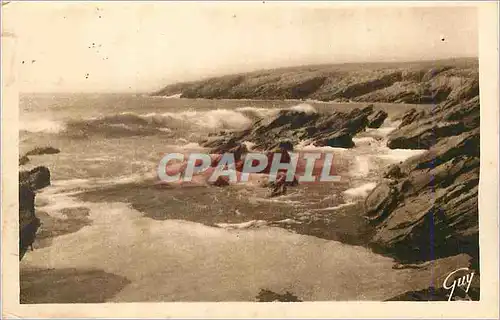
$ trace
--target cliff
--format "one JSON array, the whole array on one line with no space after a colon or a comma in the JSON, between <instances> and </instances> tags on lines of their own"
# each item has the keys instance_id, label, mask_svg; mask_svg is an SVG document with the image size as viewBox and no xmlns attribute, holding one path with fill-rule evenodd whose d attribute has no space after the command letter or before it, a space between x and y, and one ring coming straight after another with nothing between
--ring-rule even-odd
<instances>
[{"instance_id":1,"label":"cliff","mask_svg":"<svg viewBox=\"0 0 500 320\"><path fill-rule=\"evenodd\" d=\"M367 216L376 226L376 232L370 243L378 250L389 253L404 261L425 261L466 252L474 258L474 264L478 263L479 248L478 207L478 191L480 160L480 115L479 88L477 79L462 87L456 94L437 106L429 113L415 117L415 111L411 110L404 115L402 125L389 136L388 144L389 148L429 149L426 153L409 159L399 165L392 166L386 173L384 178L366 199L365 206Z\"/></svg>"},{"instance_id":2,"label":"cliff","mask_svg":"<svg viewBox=\"0 0 500 320\"><path fill-rule=\"evenodd\" d=\"M462 86L467 86L472 81L478 77L478 59L463 58L428 62L347 64L294 67L245 73L211 78L205 80L172 84L152 94L159 96L168 96L178 94L183 98L235 99L309 99L325 101L390 102L423 104L434 103L439 103L457 94Z\"/></svg>"}]
</instances>

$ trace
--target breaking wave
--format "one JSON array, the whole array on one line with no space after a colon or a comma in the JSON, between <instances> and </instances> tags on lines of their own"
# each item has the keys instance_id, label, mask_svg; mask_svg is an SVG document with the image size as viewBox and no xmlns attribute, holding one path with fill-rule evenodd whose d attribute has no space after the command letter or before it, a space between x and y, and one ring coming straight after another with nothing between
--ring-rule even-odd
<instances>
[{"instance_id":1,"label":"breaking wave","mask_svg":"<svg viewBox=\"0 0 500 320\"><path fill-rule=\"evenodd\" d=\"M19 130L34 133L58 133L66 129L65 124L60 122L48 119L38 119L36 120L19 121L19 126L20 126Z\"/></svg>"},{"instance_id":2,"label":"breaking wave","mask_svg":"<svg viewBox=\"0 0 500 320\"><path fill-rule=\"evenodd\" d=\"M190 111L140 114L132 112L124 112L119 114L68 122L66 125L65 130L69 135L84 136L100 134L110 137L116 137L131 136L135 135L144 136L160 134L172 136L176 132L196 132L200 130L239 129L243 129L251 125L252 120L239 112L225 109L217 109L208 111Z\"/></svg>"},{"instance_id":3,"label":"breaking wave","mask_svg":"<svg viewBox=\"0 0 500 320\"><path fill-rule=\"evenodd\" d=\"M81 120L72 120L66 123L46 119L22 122L20 130L36 133L40 132L49 133L59 133L64 132L70 135L83 136L101 134L111 137L117 137L135 135L153 135L158 134L171 135L176 131L219 130L234 129L239 130L248 128L256 118L264 118L276 115L282 108L266 108L242 107L234 110L226 109L218 109L198 111L190 110L178 112L152 113L142 114L131 112L89 118ZM300 104L286 109L310 113L316 112L315 108L307 104Z\"/></svg>"}]
</instances>

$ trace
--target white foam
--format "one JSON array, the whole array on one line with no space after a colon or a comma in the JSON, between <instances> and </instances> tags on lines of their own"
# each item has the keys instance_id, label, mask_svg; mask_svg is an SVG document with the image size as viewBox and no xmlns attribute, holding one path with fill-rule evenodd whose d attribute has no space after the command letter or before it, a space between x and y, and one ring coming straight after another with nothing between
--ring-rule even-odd
<instances>
[{"instance_id":1,"label":"white foam","mask_svg":"<svg viewBox=\"0 0 500 320\"><path fill-rule=\"evenodd\" d=\"M428 150L422 150L402 149L388 149L387 153L385 154L376 154L375 156L389 161L395 163L403 161L411 157L425 153Z\"/></svg>"},{"instance_id":2,"label":"white foam","mask_svg":"<svg viewBox=\"0 0 500 320\"><path fill-rule=\"evenodd\" d=\"M355 162L353 166L350 171L352 176L359 177L366 176L371 170L373 166L373 163L371 159L371 156L365 155L360 155L355 157Z\"/></svg>"},{"instance_id":3,"label":"white foam","mask_svg":"<svg viewBox=\"0 0 500 320\"><path fill-rule=\"evenodd\" d=\"M368 182L357 187L351 188L344 191L344 195L349 199L362 198L366 197L369 193L371 191L375 188L377 184L374 182Z\"/></svg>"},{"instance_id":4,"label":"white foam","mask_svg":"<svg viewBox=\"0 0 500 320\"><path fill-rule=\"evenodd\" d=\"M278 203L290 205L307 205L304 202L295 200L283 200L278 198L280 197L274 198L267 198L253 197L248 200L252 201L261 202Z\"/></svg>"},{"instance_id":5,"label":"white foam","mask_svg":"<svg viewBox=\"0 0 500 320\"><path fill-rule=\"evenodd\" d=\"M149 174L141 173L136 174L121 176L114 178L104 178L82 179L53 180L52 179L51 185L45 188L41 191L45 194L52 194L59 193L65 189L71 189L76 188L81 189L99 187L109 186L132 183L154 178L156 174L152 173Z\"/></svg>"},{"instance_id":6,"label":"white foam","mask_svg":"<svg viewBox=\"0 0 500 320\"><path fill-rule=\"evenodd\" d=\"M311 209L311 211L334 211L342 208L351 206L357 203L355 202L349 202L335 206L323 208L315 209Z\"/></svg>"},{"instance_id":7,"label":"white foam","mask_svg":"<svg viewBox=\"0 0 500 320\"><path fill-rule=\"evenodd\" d=\"M379 143L377 142L379 141L372 137L355 137L351 140L355 143L356 147L364 146L368 146Z\"/></svg>"},{"instance_id":8,"label":"white foam","mask_svg":"<svg viewBox=\"0 0 500 320\"><path fill-rule=\"evenodd\" d=\"M252 120L241 113L236 111L224 109L214 109L216 110L204 111L187 111L175 113L171 112L163 113L162 116L191 123L202 127L222 129L227 128L232 128L241 129L247 127L252 124Z\"/></svg>"},{"instance_id":9,"label":"white foam","mask_svg":"<svg viewBox=\"0 0 500 320\"><path fill-rule=\"evenodd\" d=\"M292 219L288 218L286 219L281 220L277 221L274 221L273 224L282 224L289 225L298 224L302 224L302 222Z\"/></svg>"},{"instance_id":10,"label":"white foam","mask_svg":"<svg viewBox=\"0 0 500 320\"><path fill-rule=\"evenodd\" d=\"M132 112L123 112L119 114L138 117L151 123L163 125L170 124L169 121L174 120L184 122L204 128L219 129L241 129L247 127L252 124L252 120L241 113L236 111L225 109L213 109L215 110L203 111L196 111L194 110L178 112L167 112L159 114L154 112L145 114L139 114ZM166 127L161 129L166 130Z\"/></svg>"},{"instance_id":11,"label":"white foam","mask_svg":"<svg viewBox=\"0 0 500 320\"><path fill-rule=\"evenodd\" d=\"M248 150L251 151L256 144L252 142L248 141L243 141L242 144L245 145Z\"/></svg>"},{"instance_id":12,"label":"white foam","mask_svg":"<svg viewBox=\"0 0 500 320\"><path fill-rule=\"evenodd\" d=\"M270 116L275 115L279 113L280 109L276 108L268 108L248 107L241 107L236 109L236 111L241 112L250 113L259 118L264 118Z\"/></svg>"},{"instance_id":13,"label":"white foam","mask_svg":"<svg viewBox=\"0 0 500 320\"><path fill-rule=\"evenodd\" d=\"M268 222L263 220L251 220L251 221L240 223L233 223L235 224L227 223L216 223L215 225L221 228L228 229L245 229L256 228L260 227L265 226L269 223Z\"/></svg>"},{"instance_id":14,"label":"white foam","mask_svg":"<svg viewBox=\"0 0 500 320\"><path fill-rule=\"evenodd\" d=\"M312 106L309 104L304 103L288 108L288 110L303 112L307 114L312 114L317 113L317 110Z\"/></svg>"},{"instance_id":15,"label":"white foam","mask_svg":"<svg viewBox=\"0 0 500 320\"><path fill-rule=\"evenodd\" d=\"M58 133L64 131L67 127L62 123L54 120L46 119L36 119L38 120L19 121L20 130L35 133Z\"/></svg>"},{"instance_id":16,"label":"white foam","mask_svg":"<svg viewBox=\"0 0 500 320\"><path fill-rule=\"evenodd\" d=\"M316 146L312 143L309 141L300 141L294 149L304 151L315 151L336 152L344 152L349 150L348 148L344 148L325 146Z\"/></svg>"},{"instance_id":17,"label":"white foam","mask_svg":"<svg viewBox=\"0 0 500 320\"><path fill-rule=\"evenodd\" d=\"M179 147L180 149L187 150L202 150L206 149L206 148L199 145L198 143L194 142L189 142L184 145Z\"/></svg>"},{"instance_id":18,"label":"white foam","mask_svg":"<svg viewBox=\"0 0 500 320\"><path fill-rule=\"evenodd\" d=\"M175 94L163 97L166 99L177 99L181 98L182 93L177 93L179 94Z\"/></svg>"}]
</instances>

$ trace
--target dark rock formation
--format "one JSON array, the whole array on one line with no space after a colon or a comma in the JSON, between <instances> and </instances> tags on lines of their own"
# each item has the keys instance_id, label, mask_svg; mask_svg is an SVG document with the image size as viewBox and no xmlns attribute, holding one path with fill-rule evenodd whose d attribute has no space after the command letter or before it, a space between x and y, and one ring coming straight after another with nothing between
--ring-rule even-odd
<instances>
[{"instance_id":1,"label":"dark rock formation","mask_svg":"<svg viewBox=\"0 0 500 320\"><path fill-rule=\"evenodd\" d=\"M376 224L376 232L371 242L374 248L382 252L390 253L404 261L424 261L465 252L478 260L478 193L479 171L479 96L470 97L471 92L476 92L474 88L462 87L463 92L456 95L468 100L449 100L437 106L433 112L420 118L415 118L399 128L390 136L388 146L392 148L429 148L425 154L408 159L400 165L393 165L384 176L388 179L379 184L366 199L365 206L367 217ZM408 120L416 112L411 112L407 116Z\"/></svg>"},{"instance_id":2,"label":"dark rock formation","mask_svg":"<svg viewBox=\"0 0 500 320\"><path fill-rule=\"evenodd\" d=\"M389 166L388 170L384 173L384 178L389 178L389 179L393 178L398 179L398 178L402 178L404 175L401 170L400 166L399 166L395 164L390 166Z\"/></svg>"},{"instance_id":3,"label":"dark rock formation","mask_svg":"<svg viewBox=\"0 0 500 320\"><path fill-rule=\"evenodd\" d=\"M34 191L50 185L50 172L48 168L43 166L39 166L29 171L19 171L19 181L20 185L27 185L30 189Z\"/></svg>"},{"instance_id":4,"label":"dark rock formation","mask_svg":"<svg viewBox=\"0 0 500 320\"><path fill-rule=\"evenodd\" d=\"M45 167L38 167L30 171L21 171L19 174L19 257L22 258L27 250L34 242L36 233L40 225L40 221L35 212L35 191L46 186L50 185L50 171Z\"/></svg>"},{"instance_id":5,"label":"dark rock formation","mask_svg":"<svg viewBox=\"0 0 500 320\"><path fill-rule=\"evenodd\" d=\"M227 186L231 183L229 183L229 178L226 176L220 176L211 184L218 187L222 187Z\"/></svg>"},{"instance_id":6,"label":"dark rock formation","mask_svg":"<svg viewBox=\"0 0 500 320\"><path fill-rule=\"evenodd\" d=\"M403 118L401 126L390 134L387 144L389 148L420 149L427 149L439 142L441 140L450 137L455 136L479 127L479 95L468 100L456 102L447 102L438 106L429 115L417 115L413 113L406 114ZM463 88L467 92L470 88Z\"/></svg>"},{"instance_id":7,"label":"dark rock formation","mask_svg":"<svg viewBox=\"0 0 500 320\"><path fill-rule=\"evenodd\" d=\"M19 159L19 165L21 166L27 164L30 160L28 156L24 155L25 156L21 156Z\"/></svg>"},{"instance_id":8,"label":"dark rock formation","mask_svg":"<svg viewBox=\"0 0 500 320\"><path fill-rule=\"evenodd\" d=\"M55 154L60 153L60 150L56 148L48 146L44 147L38 147L32 150L28 151L25 155L26 156L38 155L51 154Z\"/></svg>"},{"instance_id":9,"label":"dark rock formation","mask_svg":"<svg viewBox=\"0 0 500 320\"><path fill-rule=\"evenodd\" d=\"M425 116L425 111L421 110L419 113L415 108L412 108L404 113L401 120L401 124L399 125L399 129L400 128L412 123L417 120Z\"/></svg>"},{"instance_id":10,"label":"dark rock formation","mask_svg":"<svg viewBox=\"0 0 500 320\"><path fill-rule=\"evenodd\" d=\"M368 118L373 112L373 105L362 109L357 108L349 112L342 112L336 111L331 114L326 114L310 113L285 109L281 110L277 115L268 119L261 119L256 121L251 129L235 132L219 137L210 137L210 139L201 143L206 147L212 148L212 153L221 153L233 150L239 146L245 141L249 141L255 143L254 149L267 150L271 150L277 148L286 143L288 149L293 148L293 145L303 140L308 140L318 146L326 146L350 148L354 146L352 139L354 135L364 130L369 122Z\"/></svg>"},{"instance_id":11,"label":"dark rock formation","mask_svg":"<svg viewBox=\"0 0 500 320\"><path fill-rule=\"evenodd\" d=\"M371 117L369 119L368 127L371 128L379 128L383 123L387 117L388 116L387 112L383 111L384 110L379 110Z\"/></svg>"}]
</instances>

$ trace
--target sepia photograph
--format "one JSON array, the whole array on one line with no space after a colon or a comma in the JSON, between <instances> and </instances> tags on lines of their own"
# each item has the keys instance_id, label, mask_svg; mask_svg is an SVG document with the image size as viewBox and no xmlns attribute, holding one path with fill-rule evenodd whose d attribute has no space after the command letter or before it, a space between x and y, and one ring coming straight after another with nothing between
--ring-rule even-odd
<instances>
[{"instance_id":1,"label":"sepia photograph","mask_svg":"<svg viewBox=\"0 0 500 320\"><path fill-rule=\"evenodd\" d=\"M482 283L492 281L482 276L484 258L480 253L483 224L479 225L480 179L489 172L483 172L482 124L483 92L479 68L479 9L473 5L375 5L261 1L239 2L10 2L2 2L2 44L7 36L15 40L15 54L9 63L16 71L18 182L18 257L19 305L142 302L279 302L414 301L483 301ZM16 23L14 16L32 23ZM10 123L3 116L2 127Z\"/></svg>"}]
</instances>

